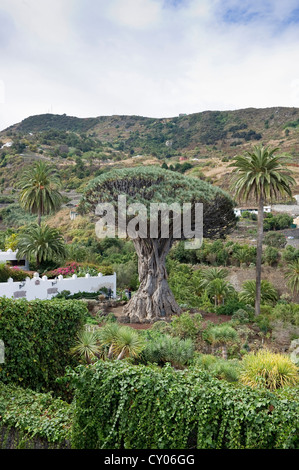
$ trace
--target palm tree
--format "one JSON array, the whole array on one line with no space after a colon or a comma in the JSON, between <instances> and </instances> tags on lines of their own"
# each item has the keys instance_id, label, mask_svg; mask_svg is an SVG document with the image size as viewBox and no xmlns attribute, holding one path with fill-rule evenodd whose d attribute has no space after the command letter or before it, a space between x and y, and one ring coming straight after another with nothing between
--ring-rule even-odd
<instances>
[{"instance_id":1,"label":"palm tree","mask_svg":"<svg viewBox=\"0 0 299 470\"><path fill-rule=\"evenodd\" d=\"M299 290L299 259L297 259L289 264L289 268L285 275L286 280L287 278L287 283L290 289L294 292L298 292Z\"/></svg>"},{"instance_id":2,"label":"palm tree","mask_svg":"<svg viewBox=\"0 0 299 470\"><path fill-rule=\"evenodd\" d=\"M218 278L216 278L211 281L208 284L206 288L206 292L210 297L214 298L215 306L220 305L224 303L225 298L230 297L234 293L234 289L233 286L224 279Z\"/></svg>"},{"instance_id":3,"label":"palm tree","mask_svg":"<svg viewBox=\"0 0 299 470\"><path fill-rule=\"evenodd\" d=\"M270 148L261 146L254 146L252 153L248 151L246 155L236 156L230 166L236 168L236 175L232 187L235 191L237 197L246 201L253 197L257 201L258 207L258 224L257 245L256 268L255 314L259 315L260 311L261 295L261 275L262 253L263 231L263 216L264 204L267 200L271 200L287 195L291 197L291 186L295 184L295 181L290 174L285 168L286 161L286 157L273 155L278 150L277 148L269 149Z\"/></svg>"},{"instance_id":4,"label":"palm tree","mask_svg":"<svg viewBox=\"0 0 299 470\"><path fill-rule=\"evenodd\" d=\"M58 189L60 184L59 176L55 168L48 164L43 162L36 162L33 166L23 172L23 174L19 184L20 190L21 188L19 199L22 207L29 212L38 216L38 225L40 225L42 215L46 215L55 211L60 207L62 200L62 196Z\"/></svg>"},{"instance_id":5,"label":"palm tree","mask_svg":"<svg viewBox=\"0 0 299 470\"><path fill-rule=\"evenodd\" d=\"M63 237L57 229L49 227L48 225L42 224L41 226L37 225L31 225L18 236L17 253L18 258L26 257L28 260L32 256L34 256L36 260L37 268L39 268L42 262L51 261L57 258L65 258L66 250Z\"/></svg>"},{"instance_id":6,"label":"palm tree","mask_svg":"<svg viewBox=\"0 0 299 470\"><path fill-rule=\"evenodd\" d=\"M278 293L274 286L270 282L266 280L261 280L261 304L271 304L275 303L278 299ZM239 297L241 301L253 306L255 304L256 286L256 280L249 280L244 282L242 287L243 289L240 294Z\"/></svg>"}]
</instances>

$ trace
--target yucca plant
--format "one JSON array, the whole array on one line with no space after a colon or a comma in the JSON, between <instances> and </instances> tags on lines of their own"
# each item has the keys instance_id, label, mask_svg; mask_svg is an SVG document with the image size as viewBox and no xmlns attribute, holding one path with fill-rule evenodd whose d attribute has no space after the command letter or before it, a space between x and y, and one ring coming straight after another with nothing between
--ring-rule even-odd
<instances>
[{"instance_id":1,"label":"yucca plant","mask_svg":"<svg viewBox=\"0 0 299 470\"><path fill-rule=\"evenodd\" d=\"M109 348L107 356L108 359L116 359L120 360L126 357L135 357L139 356L141 352L144 347L144 340L138 332L134 331L131 327L125 326L121 326L114 322L105 325L104 327L100 329L98 334L100 343L105 347L105 346Z\"/></svg>"},{"instance_id":2,"label":"yucca plant","mask_svg":"<svg viewBox=\"0 0 299 470\"><path fill-rule=\"evenodd\" d=\"M250 353L243 358L242 363L242 369L240 377L240 382L253 388L261 387L266 388L272 391L284 387L297 385L299 381L298 368L287 355L272 352L263 348L255 353Z\"/></svg>"},{"instance_id":3,"label":"yucca plant","mask_svg":"<svg viewBox=\"0 0 299 470\"><path fill-rule=\"evenodd\" d=\"M109 323L100 329L98 335L99 335L99 339L102 345L105 347L105 346L109 348L107 356L108 359L112 359L114 354L115 346L117 341L119 329L120 327L118 324L113 322L114 323Z\"/></svg>"},{"instance_id":4,"label":"yucca plant","mask_svg":"<svg viewBox=\"0 0 299 470\"><path fill-rule=\"evenodd\" d=\"M96 330L89 330L85 329L78 333L76 342L75 346L71 348L71 353L78 356L83 359L89 364L95 359L99 358L101 355L102 349L99 343L98 335Z\"/></svg>"},{"instance_id":5,"label":"yucca plant","mask_svg":"<svg viewBox=\"0 0 299 470\"><path fill-rule=\"evenodd\" d=\"M126 357L138 357L143 349L145 345L143 338L135 331L131 327L123 327L119 328L116 338L114 346L114 351L117 355L117 361Z\"/></svg>"}]
</instances>

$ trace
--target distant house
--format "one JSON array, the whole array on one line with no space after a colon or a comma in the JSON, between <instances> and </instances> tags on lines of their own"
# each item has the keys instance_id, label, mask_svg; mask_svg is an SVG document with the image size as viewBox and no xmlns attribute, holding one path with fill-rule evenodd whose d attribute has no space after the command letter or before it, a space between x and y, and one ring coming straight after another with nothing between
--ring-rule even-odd
<instances>
[{"instance_id":1,"label":"distant house","mask_svg":"<svg viewBox=\"0 0 299 470\"><path fill-rule=\"evenodd\" d=\"M2 145L1 149L2 147L2 149L6 147L11 147L13 144L13 142L11 141L8 142Z\"/></svg>"},{"instance_id":2,"label":"distant house","mask_svg":"<svg viewBox=\"0 0 299 470\"><path fill-rule=\"evenodd\" d=\"M29 265L28 261L24 258L23 258L19 260L17 258L17 251L15 251L15 252L10 249L8 249L8 250L4 252L0 250L0 263L10 264L11 265L18 266L23 269L25 270L29 270Z\"/></svg>"},{"instance_id":3,"label":"distant house","mask_svg":"<svg viewBox=\"0 0 299 470\"><path fill-rule=\"evenodd\" d=\"M235 207L234 212L237 217L239 217L241 216L243 212L249 212L257 215L258 213L258 209L256 208L236 208ZM271 206L264 206L264 212L267 213L271 213Z\"/></svg>"}]
</instances>

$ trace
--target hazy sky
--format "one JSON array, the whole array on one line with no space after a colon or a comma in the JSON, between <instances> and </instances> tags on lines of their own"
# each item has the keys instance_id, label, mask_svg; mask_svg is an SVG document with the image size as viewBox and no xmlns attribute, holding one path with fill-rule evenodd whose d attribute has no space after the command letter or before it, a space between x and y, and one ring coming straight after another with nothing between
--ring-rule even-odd
<instances>
[{"instance_id":1,"label":"hazy sky","mask_svg":"<svg viewBox=\"0 0 299 470\"><path fill-rule=\"evenodd\" d=\"M118 114L123 115L140 115L150 117L171 117L183 113L193 113L208 110L227 110L255 107L289 106L299 108L299 0L0 0L0 130L31 115L49 112L84 117Z\"/></svg>"}]
</instances>

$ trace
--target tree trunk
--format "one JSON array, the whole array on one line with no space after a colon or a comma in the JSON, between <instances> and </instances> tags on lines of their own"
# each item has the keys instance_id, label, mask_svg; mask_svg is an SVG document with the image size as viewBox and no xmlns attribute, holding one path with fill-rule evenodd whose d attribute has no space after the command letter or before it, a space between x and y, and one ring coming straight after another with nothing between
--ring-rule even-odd
<instances>
[{"instance_id":1,"label":"tree trunk","mask_svg":"<svg viewBox=\"0 0 299 470\"><path fill-rule=\"evenodd\" d=\"M256 287L255 310L255 315L260 315L261 292L261 280L262 258L262 254L263 232L263 221L264 217L263 210L263 196L260 196L258 206L258 222L257 245L256 269Z\"/></svg>"},{"instance_id":2,"label":"tree trunk","mask_svg":"<svg viewBox=\"0 0 299 470\"><path fill-rule=\"evenodd\" d=\"M124 308L124 314L128 316L131 323L139 322L144 323L168 318L172 315L181 313L181 310L176 301L173 294L170 289L167 280L167 274L165 264L166 258L172 243L172 239L149 239L140 238L132 240L134 244L138 257L138 268L140 285L138 290Z\"/></svg>"},{"instance_id":3,"label":"tree trunk","mask_svg":"<svg viewBox=\"0 0 299 470\"><path fill-rule=\"evenodd\" d=\"M221 348L222 352L222 359L227 360L227 346L224 344L223 343Z\"/></svg>"}]
</instances>

